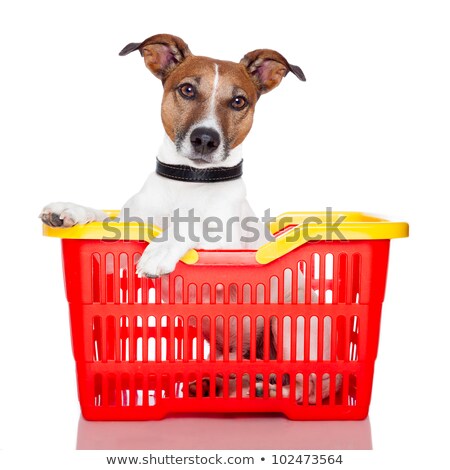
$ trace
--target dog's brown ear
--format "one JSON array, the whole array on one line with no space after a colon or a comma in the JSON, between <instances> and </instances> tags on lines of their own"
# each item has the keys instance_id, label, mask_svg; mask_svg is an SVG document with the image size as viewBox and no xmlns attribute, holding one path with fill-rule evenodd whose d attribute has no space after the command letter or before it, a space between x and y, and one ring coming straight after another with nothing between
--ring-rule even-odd
<instances>
[{"instance_id":1,"label":"dog's brown ear","mask_svg":"<svg viewBox=\"0 0 450 470\"><path fill-rule=\"evenodd\" d=\"M145 65L152 73L159 78L164 81L173 70L191 54L188 45L180 38L172 35L164 34L159 34L146 39L140 43L131 43L126 46L120 51L119 55L123 56L138 49L144 58Z\"/></svg>"},{"instance_id":2,"label":"dog's brown ear","mask_svg":"<svg viewBox=\"0 0 450 470\"><path fill-rule=\"evenodd\" d=\"M267 49L262 49L253 51L248 53L241 59L240 63L246 67L248 73L255 83L260 95L270 91L280 84L281 80L286 76L288 72L292 72L296 77L303 81L307 80L299 66L290 64L282 55L275 51Z\"/></svg>"}]
</instances>

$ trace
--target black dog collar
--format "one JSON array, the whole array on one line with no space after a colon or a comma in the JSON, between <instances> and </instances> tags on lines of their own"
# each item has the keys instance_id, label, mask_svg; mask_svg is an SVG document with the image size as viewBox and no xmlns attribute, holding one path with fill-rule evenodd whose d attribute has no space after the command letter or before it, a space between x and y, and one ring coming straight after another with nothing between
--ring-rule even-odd
<instances>
[{"instance_id":1,"label":"black dog collar","mask_svg":"<svg viewBox=\"0 0 450 470\"><path fill-rule=\"evenodd\" d=\"M243 163L242 161L238 164L232 167L197 168L192 167L185 165L178 165L163 163L157 159L156 173L160 175L171 179L189 182L207 182L211 183L232 180L241 177L243 173L242 169Z\"/></svg>"}]
</instances>

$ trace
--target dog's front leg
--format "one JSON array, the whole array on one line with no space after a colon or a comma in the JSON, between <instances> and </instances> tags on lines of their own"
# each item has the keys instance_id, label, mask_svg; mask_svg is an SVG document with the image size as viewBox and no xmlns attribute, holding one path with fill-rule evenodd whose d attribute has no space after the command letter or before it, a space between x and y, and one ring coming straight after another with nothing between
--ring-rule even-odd
<instances>
[{"instance_id":1,"label":"dog's front leg","mask_svg":"<svg viewBox=\"0 0 450 470\"><path fill-rule=\"evenodd\" d=\"M177 219L182 217L177 212L177 217L171 217L167 228L157 237L151 241L144 251L137 265L137 274L141 276L152 278L156 278L171 273L175 268L178 261L190 250L198 246L200 239L196 234L198 231L198 221L192 221L187 215L185 218L185 223L178 223Z\"/></svg>"},{"instance_id":2,"label":"dog's front leg","mask_svg":"<svg viewBox=\"0 0 450 470\"><path fill-rule=\"evenodd\" d=\"M78 224L83 225L95 221L102 221L109 217L104 211L91 208L68 202L55 202L47 205L43 208L39 216L45 224L54 227L63 227L67 228Z\"/></svg>"}]
</instances>

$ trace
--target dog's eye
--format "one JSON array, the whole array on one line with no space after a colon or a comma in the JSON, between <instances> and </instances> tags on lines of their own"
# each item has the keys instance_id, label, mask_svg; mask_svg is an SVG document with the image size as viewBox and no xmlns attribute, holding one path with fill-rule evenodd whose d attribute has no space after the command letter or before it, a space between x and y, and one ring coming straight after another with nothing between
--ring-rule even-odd
<instances>
[{"instance_id":1,"label":"dog's eye","mask_svg":"<svg viewBox=\"0 0 450 470\"><path fill-rule=\"evenodd\" d=\"M195 98L196 94L196 90L194 86L188 83L184 83L177 88L179 92L182 97L187 99L191 99Z\"/></svg>"},{"instance_id":2,"label":"dog's eye","mask_svg":"<svg viewBox=\"0 0 450 470\"><path fill-rule=\"evenodd\" d=\"M246 98L242 96L237 96L232 99L231 103L230 103L232 108L236 110L241 110L245 108L247 106L248 102Z\"/></svg>"}]
</instances>

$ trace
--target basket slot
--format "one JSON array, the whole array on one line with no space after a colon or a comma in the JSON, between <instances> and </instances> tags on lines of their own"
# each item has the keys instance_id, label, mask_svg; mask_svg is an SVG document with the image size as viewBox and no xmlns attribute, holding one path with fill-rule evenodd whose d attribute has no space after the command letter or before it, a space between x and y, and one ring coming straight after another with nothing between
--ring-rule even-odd
<instances>
[{"instance_id":1,"label":"basket slot","mask_svg":"<svg viewBox=\"0 0 450 470\"><path fill-rule=\"evenodd\" d=\"M210 291L210 302L208 303L215 304L216 304L216 288L213 288L213 286L210 286L209 293ZM220 296L219 297L220 299Z\"/></svg>"},{"instance_id":2,"label":"basket slot","mask_svg":"<svg viewBox=\"0 0 450 470\"><path fill-rule=\"evenodd\" d=\"M320 379L319 381L316 373L309 374L308 387L308 393L305 397L304 401L311 405L317 405L321 402L322 384Z\"/></svg>"},{"instance_id":3,"label":"basket slot","mask_svg":"<svg viewBox=\"0 0 450 470\"><path fill-rule=\"evenodd\" d=\"M271 329L273 328L273 324L276 320L276 317L271 316L273 317L267 318L266 316L264 319L264 329L263 333L264 337L263 346L264 349L263 354L263 359L267 362L270 358L271 353L270 348Z\"/></svg>"},{"instance_id":4,"label":"basket slot","mask_svg":"<svg viewBox=\"0 0 450 470\"><path fill-rule=\"evenodd\" d=\"M264 284L259 283L256 287L256 303L269 303L270 301L270 289L266 289L264 285Z\"/></svg>"},{"instance_id":5,"label":"basket slot","mask_svg":"<svg viewBox=\"0 0 450 470\"><path fill-rule=\"evenodd\" d=\"M330 330L329 351L329 358L324 357L325 360L329 360L333 361L337 360L337 322L336 318L331 318L330 325ZM327 344L324 346L327 347ZM325 357L325 353L324 351L324 355Z\"/></svg>"},{"instance_id":6,"label":"basket slot","mask_svg":"<svg viewBox=\"0 0 450 470\"><path fill-rule=\"evenodd\" d=\"M339 299L340 279L339 262L341 255L335 255L337 254L333 255L333 265L332 292L332 296L331 303L336 304L340 301Z\"/></svg>"},{"instance_id":7,"label":"basket slot","mask_svg":"<svg viewBox=\"0 0 450 470\"><path fill-rule=\"evenodd\" d=\"M306 360L317 361L318 359L318 355L319 345L318 341L319 337L319 322L317 316L312 316L309 321L309 329L308 333L304 333L308 335L309 347L309 357L307 356Z\"/></svg>"},{"instance_id":8,"label":"basket slot","mask_svg":"<svg viewBox=\"0 0 450 470\"><path fill-rule=\"evenodd\" d=\"M223 342L221 346L222 355L221 359L225 362L229 362L229 322L224 320L224 317L218 316L216 319L216 332L217 336L222 338Z\"/></svg>"},{"instance_id":9,"label":"basket slot","mask_svg":"<svg viewBox=\"0 0 450 470\"><path fill-rule=\"evenodd\" d=\"M163 278L158 278L154 280L155 292L155 303L157 304L161 304L161 289L162 291L161 280Z\"/></svg>"},{"instance_id":10,"label":"basket slot","mask_svg":"<svg viewBox=\"0 0 450 470\"><path fill-rule=\"evenodd\" d=\"M277 276L272 276L269 281L270 290L268 288L269 294L268 298L269 297L266 301L266 303L270 303L277 304L278 302L278 286L279 280Z\"/></svg>"},{"instance_id":11,"label":"basket slot","mask_svg":"<svg viewBox=\"0 0 450 470\"><path fill-rule=\"evenodd\" d=\"M196 292L196 296L195 303L197 304L201 304L202 302L203 291L203 287L200 288L196 286L195 288Z\"/></svg>"},{"instance_id":12,"label":"basket slot","mask_svg":"<svg viewBox=\"0 0 450 470\"><path fill-rule=\"evenodd\" d=\"M350 374L349 379L349 386L348 405L351 406L357 406L357 378L356 374Z\"/></svg>"},{"instance_id":13,"label":"basket slot","mask_svg":"<svg viewBox=\"0 0 450 470\"><path fill-rule=\"evenodd\" d=\"M244 326L244 322L250 320L246 316L247 320L246 321L245 318L238 318L236 326L237 349L236 354L238 363L239 361L240 363L243 359L243 352L244 344L248 351L248 343L245 343L244 338L244 334L245 330Z\"/></svg>"},{"instance_id":14,"label":"basket slot","mask_svg":"<svg viewBox=\"0 0 450 470\"><path fill-rule=\"evenodd\" d=\"M187 319L185 327L183 331L183 356L185 363L189 360L195 359L193 356L194 345L196 324L196 319L193 315Z\"/></svg>"},{"instance_id":15,"label":"basket slot","mask_svg":"<svg viewBox=\"0 0 450 470\"><path fill-rule=\"evenodd\" d=\"M215 303L220 304L228 303L229 302L225 302L225 289L223 284L220 283L215 286Z\"/></svg>"},{"instance_id":16,"label":"basket slot","mask_svg":"<svg viewBox=\"0 0 450 470\"><path fill-rule=\"evenodd\" d=\"M304 386L303 373L297 373L295 377L295 381L292 383L291 392L295 396L297 405L301 405L303 401L303 397L305 396L305 390Z\"/></svg>"},{"instance_id":17,"label":"basket slot","mask_svg":"<svg viewBox=\"0 0 450 470\"><path fill-rule=\"evenodd\" d=\"M142 362L145 356L143 349L144 349L143 345L148 343L143 339L143 320L141 316L137 316L133 318L133 327L131 331L130 342L130 360L135 361Z\"/></svg>"},{"instance_id":18,"label":"basket slot","mask_svg":"<svg viewBox=\"0 0 450 470\"><path fill-rule=\"evenodd\" d=\"M201 290L201 298L199 299L197 299L197 303L209 304L212 303L211 298L211 287L210 285L205 283L205 284L202 285Z\"/></svg>"},{"instance_id":19,"label":"basket slot","mask_svg":"<svg viewBox=\"0 0 450 470\"><path fill-rule=\"evenodd\" d=\"M140 340L140 342L137 347L137 349L140 353L140 359L139 357L139 353L136 353L136 360L148 362L148 348L149 344L148 339L148 323L144 322L143 318L139 316L136 320L135 329L136 327L135 337Z\"/></svg>"},{"instance_id":20,"label":"basket slot","mask_svg":"<svg viewBox=\"0 0 450 470\"><path fill-rule=\"evenodd\" d=\"M236 304L238 301L238 288L237 284L233 283L231 283L228 288L228 292L227 303Z\"/></svg>"},{"instance_id":21,"label":"basket slot","mask_svg":"<svg viewBox=\"0 0 450 470\"><path fill-rule=\"evenodd\" d=\"M202 331L202 327L203 319L199 320L196 327L196 347L197 349L196 358L198 362L201 362L204 358L203 353L204 355L204 343Z\"/></svg>"},{"instance_id":22,"label":"basket slot","mask_svg":"<svg viewBox=\"0 0 450 470\"><path fill-rule=\"evenodd\" d=\"M162 399L168 399L172 397L171 389L172 391L171 383L171 379L169 374L165 373L163 374L162 374L160 378L161 382L160 388L157 389L157 393L159 389L160 390L160 394ZM158 381L159 377L158 375L157 377L157 381ZM158 383L157 382L157 387L158 387ZM158 397L158 392L157 395Z\"/></svg>"},{"instance_id":23,"label":"basket slot","mask_svg":"<svg viewBox=\"0 0 450 470\"><path fill-rule=\"evenodd\" d=\"M217 346L216 339L216 323L212 318L209 324L210 328L210 338L209 342L210 346L210 360L212 361L216 361L216 344Z\"/></svg>"},{"instance_id":24,"label":"basket slot","mask_svg":"<svg viewBox=\"0 0 450 470\"><path fill-rule=\"evenodd\" d=\"M94 394L92 402L94 406L98 406L98 407L103 405L103 380L101 374L95 374L94 379L94 385L93 390Z\"/></svg>"},{"instance_id":25,"label":"basket slot","mask_svg":"<svg viewBox=\"0 0 450 470\"><path fill-rule=\"evenodd\" d=\"M183 380L183 374L179 373L177 373L174 378L173 389L174 395L173 393L174 398L178 399L183 398L184 393Z\"/></svg>"},{"instance_id":26,"label":"basket slot","mask_svg":"<svg viewBox=\"0 0 450 470\"><path fill-rule=\"evenodd\" d=\"M187 377L187 381L186 388L187 392L185 395L191 399L196 397L196 390L197 378L195 373L189 373Z\"/></svg>"},{"instance_id":27,"label":"basket slot","mask_svg":"<svg viewBox=\"0 0 450 470\"><path fill-rule=\"evenodd\" d=\"M305 319L304 324L304 353L303 360L308 361L310 360L311 343L310 338L310 320Z\"/></svg>"},{"instance_id":28,"label":"basket slot","mask_svg":"<svg viewBox=\"0 0 450 470\"><path fill-rule=\"evenodd\" d=\"M91 268L92 290L92 302L96 303L100 302L101 298L101 284L100 280L101 266L101 257L99 253L93 253L91 257Z\"/></svg>"},{"instance_id":29,"label":"basket slot","mask_svg":"<svg viewBox=\"0 0 450 470\"><path fill-rule=\"evenodd\" d=\"M361 290L361 255L358 253L354 253L352 256L352 303L359 303L359 299Z\"/></svg>"},{"instance_id":30,"label":"basket slot","mask_svg":"<svg viewBox=\"0 0 450 470\"><path fill-rule=\"evenodd\" d=\"M236 360L237 342L237 328L238 320L236 316L230 316L228 320L229 325L228 332L229 349L230 353L229 356L229 360Z\"/></svg>"},{"instance_id":31,"label":"basket slot","mask_svg":"<svg viewBox=\"0 0 450 470\"><path fill-rule=\"evenodd\" d=\"M202 335L200 339L200 348L201 352L199 358L205 360L210 360L210 347L211 337L210 335L211 331L210 327L211 321L210 317L204 316L202 319L202 323L201 327L202 331Z\"/></svg>"},{"instance_id":32,"label":"basket slot","mask_svg":"<svg viewBox=\"0 0 450 470\"><path fill-rule=\"evenodd\" d=\"M117 378L116 375L112 374L107 374L105 377L106 383L106 387L104 387L107 391L107 402L108 406L116 406L117 402L117 389L116 382Z\"/></svg>"},{"instance_id":33,"label":"basket slot","mask_svg":"<svg viewBox=\"0 0 450 470\"><path fill-rule=\"evenodd\" d=\"M110 315L106 317L106 330L105 341L103 345L104 346L104 350L102 354L103 358L107 361L114 361L118 355L116 355L116 350L115 346L116 342L116 320L114 316Z\"/></svg>"},{"instance_id":34,"label":"basket slot","mask_svg":"<svg viewBox=\"0 0 450 470\"><path fill-rule=\"evenodd\" d=\"M292 276L292 278L289 290L290 296L291 297L290 302L294 304L296 304L300 301L299 298L299 293L300 287L299 282L303 283L302 284L301 288L303 289L304 281L303 276L300 276L299 273L298 263L296 263L295 268L291 270Z\"/></svg>"},{"instance_id":35,"label":"basket slot","mask_svg":"<svg viewBox=\"0 0 450 470\"><path fill-rule=\"evenodd\" d=\"M283 272L283 276L279 278L277 283L278 287L278 290L276 303L280 304L284 304L285 302L285 285L290 283L292 278L292 273L290 269L285 269Z\"/></svg>"},{"instance_id":36,"label":"basket slot","mask_svg":"<svg viewBox=\"0 0 450 470\"><path fill-rule=\"evenodd\" d=\"M126 295L127 288L125 283L125 301L123 302L122 281L122 275L121 262L122 256L125 256L125 260L127 256L125 253L115 256L113 255L113 302L116 303L126 303L127 293Z\"/></svg>"},{"instance_id":37,"label":"basket slot","mask_svg":"<svg viewBox=\"0 0 450 470\"><path fill-rule=\"evenodd\" d=\"M238 398L246 399L250 398L252 392L251 389L251 383L250 374L246 373L245 372L242 376L242 380L240 381L240 385L239 389L240 393L238 396ZM253 393L252 397L253 395L254 397L254 391Z\"/></svg>"},{"instance_id":38,"label":"basket slot","mask_svg":"<svg viewBox=\"0 0 450 470\"><path fill-rule=\"evenodd\" d=\"M174 302L178 304L182 303L186 303L187 301L186 297L183 297L184 289L184 280L182 276L176 276L175 278L172 286L175 291L174 294Z\"/></svg>"},{"instance_id":39,"label":"basket slot","mask_svg":"<svg viewBox=\"0 0 450 470\"><path fill-rule=\"evenodd\" d=\"M283 321L281 317L275 317L274 331L276 331L277 340L277 358L276 358L278 362L282 362L283 358L283 352L284 346L283 341L284 329L284 325Z\"/></svg>"},{"instance_id":40,"label":"basket slot","mask_svg":"<svg viewBox=\"0 0 450 470\"><path fill-rule=\"evenodd\" d=\"M341 388L342 386L342 394L337 396L339 405L348 405L349 403L349 376L348 374L344 374L343 376L342 374L342 383Z\"/></svg>"},{"instance_id":41,"label":"basket slot","mask_svg":"<svg viewBox=\"0 0 450 470\"><path fill-rule=\"evenodd\" d=\"M319 319L318 317L314 317L317 318L317 331L316 335L317 339L317 358L318 362L323 360L324 342L324 319Z\"/></svg>"},{"instance_id":42,"label":"basket slot","mask_svg":"<svg viewBox=\"0 0 450 470\"><path fill-rule=\"evenodd\" d=\"M183 333L184 325L183 318L179 316L175 316L173 323L173 328L170 329L170 338L173 343L173 348L170 350L174 352L172 357L169 356L169 360L173 361L176 360L183 360Z\"/></svg>"},{"instance_id":43,"label":"basket slot","mask_svg":"<svg viewBox=\"0 0 450 470\"><path fill-rule=\"evenodd\" d=\"M298 331L297 329L298 321L298 317L297 319L295 316L291 318L290 332L291 330L290 341L290 357L286 360L294 361L296 360L297 352L297 335Z\"/></svg>"},{"instance_id":44,"label":"basket slot","mask_svg":"<svg viewBox=\"0 0 450 470\"><path fill-rule=\"evenodd\" d=\"M281 386L277 384L277 398L279 398L290 399L291 397L291 386L290 388L291 377L288 373L284 373L281 378Z\"/></svg>"},{"instance_id":45,"label":"basket slot","mask_svg":"<svg viewBox=\"0 0 450 470\"><path fill-rule=\"evenodd\" d=\"M148 391L144 384L144 377L142 373L137 373L131 383L132 383L130 394L131 394L132 406L136 406L141 407L148 406Z\"/></svg>"},{"instance_id":46,"label":"basket slot","mask_svg":"<svg viewBox=\"0 0 450 470\"><path fill-rule=\"evenodd\" d=\"M328 304L333 303L333 297L334 281L335 271L334 266L335 268L334 256L332 253L328 253L323 257L324 261L324 269L322 272L323 278L323 285L322 289L324 290L324 302Z\"/></svg>"},{"instance_id":47,"label":"basket slot","mask_svg":"<svg viewBox=\"0 0 450 470\"><path fill-rule=\"evenodd\" d=\"M121 316L120 318L119 327L116 331L117 336L116 339L116 345L119 345L119 351L116 350L116 357L119 357L121 361L130 361L130 331L129 318L126 316Z\"/></svg>"},{"instance_id":48,"label":"basket slot","mask_svg":"<svg viewBox=\"0 0 450 470\"><path fill-rule=\"evenodd\" d=\"M239 302L245 304L250 303L254 303L251 299L251 293L252 289L250 284L247 283L242 286L242 294L240 298L241 302Z\"/></svg>"},{"instance_id":49,"label":"basket slot","mask_svg":"<svg viewBox=\"0 0 450 470\"><path fill-rule=\"evenodd\" d=\"M94 316L92 326L92 346L93 356L92 360L95 362L99 362L102 361L103 354L102 353L102 320L100 316Z\"/></svg>"},{"instance_id":50,"label":"basket slot","mask_svg":"<svg viewBox=\"0 0 450 470\"><path fill-rule=\"evenodd\" d=\"M311 254L311 264L309 265L308 263L304 262L304 278L305 282L304 291L304 303L309 304L311 303L311 294L312 284L311 279L313 271L311 267L313 264L312 265L313 258Z\"/></svg>"},{"instance_id":51,"label":"basket slot","mask_svg":"<svg viewBox=\"0 0 450 470\"><path fill-rule=\"evenodd\" d=\"M317 256L319 263L317 263L319 267L318 278L319 282L318 295L318 300L319 304L324 304L325 302L325 294L326 266L326 256L322 256L318 255Z\"/></svg>"},{"instance_id":52,"label":"basket slot","mask_svg":"<svg viewBox=\"0 0 450 470\"><path fill-rule=\"evenodd\" d=\"M298 316L296 322L296 329L297 335L295 340L296 344L296 354L295 359L302 362L305 358L305 351L306 347L305 342L305 317L301 316Z\"/></svg>"},{"instance_id":53,"label":"basket slot","mask_svg":"<svg viewBox=\"0 0 450 470\"><path fill-rule=\"evenodd\" d=\"M206 394L211 398L216 398L216 394L217 388L216 389L217 384L216 379L217 381L216 374L213 374L211 375L209 383L206 384L206 389L207 387Z\"/></svg>"},{"instance_id":54,"label":"basket slot","mask_svg":"<svg viewBox=\"0 0 450 470\"><path fill-rule=\"evenodd\" d=\"M348 280L347 271L347 254L341 253L338 259L339 282L338 291L338 303L346 303L346 296Z\"/></svg>"},{"instance_id":55,"label":"basket slot","mask_svg":"<svg viewBox=\"0 0 450 470\"><path fill-rule=\"evenodd\" d=\"M144 344L147 344L146 351L143 352L144 356L144 360L149 361L156 361L156 316L148 316L146 323L146 333L143 337Z\"/></svg>"},{"instance_id":56,"label":"basket slot","mask_svg":"<svg viewBox=\"0 0 450 470\"><path fill-rule=\"evenodd\" d=\"M347 356L348 334L348 330L346 327L346 319L343 315L339 315L337 319L336 332L336 337L335 335L336 343L336 360L346 360Z\"/></svg>"},{"instance_id":57,"label":"basket slot","mask_svg":"<svg viewBox=\"0 0 450 470\"><path fill-rule=\"evenodd\" d=\"M233 372L229 375L228 380L228 386L229 394L230 398L238 398L238 399L242 398L242 380L240 375Z\"/></svg>"},{"instance_id":58,"label":"basket slot","mask_svg":"<svg viewBox=\"0 0 450 470\"><path fill-rule=\"evenodd\" d=\"M157 381L156 374L149 374L148 377L148 390L146 394L145 391L146 393L145 384L144 382L143 392L143 396L148 398L149 407L150 406L154 406L156 405L157 385Z\"/></svg>"},{"instance_id":59,"label":"basket slot","mask_svg":"<svg viewBox=\"0 0 450 470\"><path fill-rule=\"evenodd\" d=\"M323 318L322 341L322 346L320 349L322 352L322 360L328 361L331 359L332 339L333 338L332 331L333 331L332 326L333 321L330 315Z\"/></svg>"},{"instance_id":60,"label":"basket slot","mask_svg":"<svg viewBox=\"0 0 450 470\"><path fill-rule=\"evenodd\" d=\"M162 358L162 346L161 327L161 323L162 319L160 320L154 317L155 319L155 333L156 331L155 340L155 361L157 362L161 362Z\"/></svg>"},{"instance_id":61,"label":"basket slot","mask_svg":"<svg viewBox=\"0 0 450 470\"><path fill-rule=\"evenodd\" d=\"M283 338L282 350L283 348L282 357L282 361L289 361L291 358L291 350L292 342L291 344L292 330L292 324L291 317L285 315L282 322L283 334L282 338Z\"/></svg>"},{"instance_id":62,"label":"basket slot","mask_svg":"<svg viewBox=\"0 0 450 470\"><path fill-rule=\"evenodd\" d=\"M129 304L133 304L137 302L136 290L137 284L136 280L138 279L135 270L136 272L134 261L134 255L128 254L127 257L127 261L126 265L128 280L128 292L127 299Z\"/></svg>"},{"instance_id":63,"label":"basket slot","mask_svg":"<svg viewBox=\"0 0 450 470\"><path fill-rule=\"evenodd\" d=\"M349 324L350 330L349 356L349 361L358 361L358 354L359 332L359 317L355 315L351 317Z\"/></svg>"},{"instance_id":64,"label":"basket slot","mask_svg":"<svg viewBox=\"0 0 450 470\"><path fill-rule=\"evenodd\" d=\"M249 358L252 362L256 361L256 330L254 322L250 316L245 316L243 319L243 337L244 335L243 342L244 352L249 350Z\"/></svg>"},{"instance_id":65,"label":"basket slot","mask_svg":"<svg viewBox=\"0 0 450 470\"><path fill-rule=\"evenodd\" d=\"M105 257L105 271L104 276L105 280L106 300L107 303L113 303L115 300L115 290L116 286L114 280L114 275L115 271L114 266L114 255L111 253L107 253Z\"/></svg>"},{"instance_id":66,"label":"basket slot","mask_svg":"<svg viewBox=\"0 0 450 470\"><path fill-rule=\"evenodd\" d=\"M335 405L336 395L336 380L333 374L325 374L329 376L328 384L329 392L329 396L322 401L327 402L329 406L333 406Z\"/></svg>"},{"instance_id":67,"label":"basket slot","mask_svg":"<svg viewBox=\"0 0 450 470\"><path fill-rule=\"evenodd\" d=\"M200 289L198 288L196 284L190 284L188 288L188 293L189 303L197 304L201 303Z\"/></svg>"},{"instance_id":68,"label":"basket slot","mask_svg":"<svg viewBox=\"0 0 450 470\"><path fill-rule=\"evenodd\" d=\"M130 406L130 398L134 395L131 393L130 384L130 379L129 374L122 374L120 378L120 402L119 402L121 406ZM134 402L134 398L133 396L133 400Z\"/></svg>"}]
</instances>

